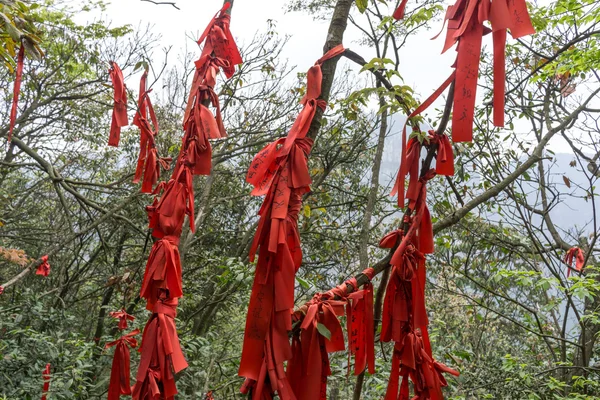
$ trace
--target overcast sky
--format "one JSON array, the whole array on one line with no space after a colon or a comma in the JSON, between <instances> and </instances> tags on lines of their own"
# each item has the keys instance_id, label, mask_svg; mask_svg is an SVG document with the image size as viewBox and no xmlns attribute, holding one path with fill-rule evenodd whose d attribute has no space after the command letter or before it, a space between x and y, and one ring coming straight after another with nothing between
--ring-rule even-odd
<instances>
[{"instance_id":1,"label":"overcast sky","mask_svg":"<svg viewBox=\"0 0 600 400\"><path fill-rule=\"evenodd\" d=\"M231 30L241 48L245 40L249 41L256 32L265 32L269 18L276 22L276 30L282 35L289 35L291 39L281 55L300 72L305 71L321 56L329 21L316 21L308 14L297 12L285 13L285 0L235 0L233 8ZM196 44L191 40L200 34L213 16L222 6L223 0L175 0L180 11L169 5L158 5L138 0L113 0L102 17L114 25L130 24L134 26L149 24L153 27L152 31L162 36L161 46L173 46L173 55L186 46L192 50ZM400 69L406 84L413 86L419 94L426 96L436 88L451 72L450 66L456 54L452 50L441 57L442 40L429 40L440 29L441 21L434 23L433 30L411 40L400 55L401 63ZM344 41L344 45L360 53L367 61L375 55L371 49L359 46L355 43L360 36L358 29L349 24ZM99 18L98 13L84 17L88 19Z\"/></svg>"}]
</instances>

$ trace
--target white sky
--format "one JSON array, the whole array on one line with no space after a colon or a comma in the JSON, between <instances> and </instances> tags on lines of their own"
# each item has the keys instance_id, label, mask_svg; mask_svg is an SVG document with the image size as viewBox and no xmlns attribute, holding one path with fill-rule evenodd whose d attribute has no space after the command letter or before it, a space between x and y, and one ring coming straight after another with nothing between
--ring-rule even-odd
<instances>
[{"instance_id":1,"label":"white sky","mask_svg":"<svg viewBox=\"0 0 600 400\"><path fill-rule=\"evenodd\" d=\"M326 37L329 21L316 21L310 16L304 13L284 13L286 1L281 0L235 0L232 12L231 30L241 48L245 40L250 40L256 32L265 32L268 19L276 21L276 31L282 35L289 35L290 39L282 54L283 58L289 60L289 64L297 67L298 72L305 72L322 54L322 50ZM158 5L138 0L113 0L102 17L114 26L129 24L133 26L151 24L153 32L160 34L162 38L159 47L174 46L171 54L175 55L187 45L189 49L193 49L195 45L191 38L196 38L223 4L223 0L174 0L180 11L169 5ZM456 54L452 50L441 56L440 52L443 44L441 39L434 41L428 39L440 30L441 20L432 31L411 40L401 54L401 72L407 84L413 87L424 98L442 83L451 71L450 67ZM360 31L349 23L343 45L356 51L369 61L375 55L371 48L358 46L355 41L360 38ZM86 20L98 18L99 14L82 16Z\"/></svg>"}]
</instances>

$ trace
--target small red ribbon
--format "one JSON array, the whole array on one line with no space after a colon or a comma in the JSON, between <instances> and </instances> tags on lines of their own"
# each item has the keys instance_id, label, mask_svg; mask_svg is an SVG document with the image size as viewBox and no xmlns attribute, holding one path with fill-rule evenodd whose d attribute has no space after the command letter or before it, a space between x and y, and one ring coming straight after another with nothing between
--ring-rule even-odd
<instances>
[{"instance_id":1,"label":"small red ribbon","mask_svg":"<svg viewBox=\"0 0 600 400\"><path fill-rule=\"evenodd\" d=\"M108 394L108 400L119 400L120 395L131 395L130 378L130 347L133 348L137 347L137 341L134 337L141 332L137 329L127 334L122 336L117 340L106 344L105 347L107 349L111 347L116 346L113 358Z\"/></svg>"},{"instance_id":2,"label":"small red ribbon","mask_svg":"<svg viewBox=\"0 0 600 400\"><path fill-rule=\"evenodd\" d=\"M454 160L453 149L448 137L444 134L437 135L434 131L429 131L430 137L430 142L437 144L436 170L436 174L440 175L449 176L453 176L455 171L454 166Z\"/></svg>"},{"instance_id":3,"label":"small red ribbon","mask_svg":"<svg viewBox=\"0 0 600 400\"><path fill-rule=\"evenodd\" d=\"M36 275L41 275L45 277L49 276L50 270L50 265L48 261L48 255L45 255L41 257L41 262L36 271Z\"/></svg>"},{"instance_id":4,"label":"small red ribbon","mask_svg":"<svg viewBox=\"0 0 600 400\"><path fill-rule=\"evenodd\" d=\"M585 256L583 250L578 247L573 247L565 254L564 261L570 268L567 271L567 277L569 277L571 272L571 268L574 260L575 260L575 269L579 272L583 271L585 260Z\"/></svg>"},{"instance_id":5,"label":"small red ribbon","mask_svg":"<svg viewBox=\"0 0 600 400\"><path fill-rule=\"evenodd\" d=\"M134 321L135 317L129 314L123 309L121 309L123 310L110 312L109 315L114 318L119 320L118 325L119 330L124 330L128 328L128 321Z\"/></svg>"},{"instance_id":6,"label":"small red ribbon","mask_svg":"<svg viewBox=\"0 0 600 400\"><path fill-rule=\"evenodd\" d=\"M113 85L114 93L114 101L109 140L108 145L116 147L119 145L121 127L129 125L127 113L127 93L125 84L123 74L117 63L111 60L110 65L109 74Z\"/></svg>"},{"instance_id":7,"label":"small red ribbon","mask_svg":"<svg viewBox=\"0 0 600 400\"><path fill-rule=\"evenodd\" d=\"M43 382L43 386L41 400L47 400L47 394L49 390L50 384L51 374L50 376L51 370L51 364L47 363L42 373Z\"/></svg>"},{"instance_id":8,"label":"small red ribbon","mask_svg":"<svg viewBox=\"0 0 600 400\"><path fill-rule=\"evenodd\" d=\"M18 102L22 80L22 77L24 65L24 54L25 48L22 42L17 55L17 65L15 79L13 89L13 95L10 116L8 139L9 144L11 141L13 132L16 121L16 119L18 108Z\"/></svg>"},{"instance_id":9,"label":"small red ribbon","mask_svg":"<svg viewBox=\"0 0 600 400\"><path fill-rule=\"evenodd\" d=\"M368 365L369 374L375 374L374 334L373 293L373 287L371 283L366 283L362 290L351 293L348 297L349 304L346 307L349 355L355 355L354 375L360 375Z\"/></svg>"},{"instance_id":10,"label":"small red ribbon","mask_svg":"<svg viewBox=\"0 0 600 400\"><path fill-rule=\"evenodd\" d=\"M397 20L403 19L404 18L406 5L408 0L402 0L402 1L398 7L396 9L393 14L393 18Z\"/></svg>"}]
</instances>

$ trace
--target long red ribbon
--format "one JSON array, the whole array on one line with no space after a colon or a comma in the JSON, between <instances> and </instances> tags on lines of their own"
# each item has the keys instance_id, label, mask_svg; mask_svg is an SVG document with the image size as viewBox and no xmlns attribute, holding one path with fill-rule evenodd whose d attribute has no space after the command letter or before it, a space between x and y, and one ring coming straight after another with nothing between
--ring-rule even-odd
<instances>
[{"instance_id":1,"label":"long red ribbon","mask_svg":"<svg viewBox=\"0 0 600 400\"><path fill-rule=\"evenodd\" d=\"M114 93L114 101L109 140L108 145L116 147L119 145L121 127L129 125L127 113L127 93L125 84L123 74L116 62L111 61L110 64L109 74L113 85Z\"/></svg>"},{"instance_id":2,"label":"long red ribbon","mask_svg":"<svg viewBox=\"0 0 600 400\"><path fill-rule=\"evenodd\" d=\"M49 390L50 384L51 374L50 376L51 370L51 364L47 363L43 371L42 376L43 380L43 384L41 400L47 400L47 394Z\"/></svg>"},{"instance_id":3,"label":"long red ribbon","mask_svg":"<svg viewBox=\"0 0 600 400\"><path fill-rule=\"evenodd\" d=\"M122 336L117 340L106 344L105 348L116 346L113 358L108 394L108 400L119 400L120 395L131 395L130 378L130 347L133 348L137 347L137 341L134 337L141 332L137 329L127 334Z\"/></svg>"},{"instance_id":4,"label":"long red ribbon","mask_svg":"<svg viewBox=\"0 0 600 400\"><path fill-rule=\"evenodd\" d=\"M18 109L18 102L22 80L22 77L24 65L24 55L25 47L21 44L18 52L17 59L17 63L16 74L13 89L13 96L10 114L10 121L8 137L8 142L11 141L14 128L16 122L16 118Z\"/></svg>"}]
</instances>

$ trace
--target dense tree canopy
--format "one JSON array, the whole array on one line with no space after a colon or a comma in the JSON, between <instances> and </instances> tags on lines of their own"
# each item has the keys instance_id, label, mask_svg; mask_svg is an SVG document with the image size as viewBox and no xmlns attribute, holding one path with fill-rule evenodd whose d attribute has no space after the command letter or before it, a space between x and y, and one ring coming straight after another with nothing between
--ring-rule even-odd
<instances>
[{"instance_id":1,"label":"dense tree canopy","mask_svg":"<svg viewBox=\"0 0 600 400\"><path fill-rule=\"evenodd\" d=\"M430 182L428 204L432 214L436 253L428 257L427 303L436 358L462 372L443 390L447 399L600 399L600 280L597 208L600 148L600 4L593 0L560 0L528 5L537 34L508 42L506 61L506 128L492 126L492 49L487 45L482 54L473 143L454 143L456 175ZM103 347L119 335L109 312L123 308L137 318L132 325L141 330L148 317L138 293L152 241L144 207L153 201L132 180L139 149L137 127L123 129L120 148L107 148L112 96L108 73L109 61L115 60L124 71L133 110L139 70L148 69L160 127L157 143L160 155L176 157L181 145L181 128L196 52L161 57L152 28L112 27L103 21L80 25L74 16L84 9L102 6L93 2L68 7L58 0L39 2L0 0L0 49L1 139L7 138L16 50L21 42L27 51L18 115L12 141L2 147L0 163L0 297L0 399L38 399L42 390L42 370L47 363L53 365L49 399L105 399L113 353ZM372 48L376 57L359 66L356 57L341 60L310 158L311 191L306 193L298 222L304 258L296 279L297 306L383 259L388 251L378 248L379 238L399 225L403 215L389 196L400 153L399 120L429 95L404 83L402 51L410 40L439 31L447 3L436 0L409 1L404 21L390 17L397 1L290 0L286 9L329 21L339 3L353 3L347 29L361 33L361 46ZM249 196L252 187L244 180L249 164L260 148L289 132L305 92L305 65L295 70L280 56L287 43L273 23L243 43L241 64L231 79L220 79L217 86L228 137L213 142L213 172L195 179L197 233L184 229L180 244L185 296L180 299L176 326L189 367L176 378L181 399L203 399L210 390L217 399L243 398L238 389L244 380L237 375L254 266L248 257L262 199ZM379 399L384 397L389 375L392 344L376 345L376 374L347 377L348 354L332 353L328 399ZM443 110L443 101L418 121L423 127L438 128ZM570 248L580 247L585 258L581 271L563 261ZM45 278L30 272L47 253L52 272ZM380 275L374 281L376 291L383 291ZM131 365L140 357L134 350Z\"/></svg>"}]
</instances>

